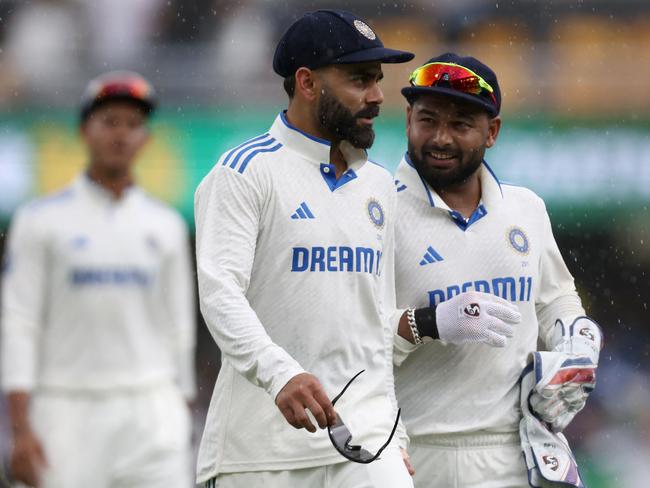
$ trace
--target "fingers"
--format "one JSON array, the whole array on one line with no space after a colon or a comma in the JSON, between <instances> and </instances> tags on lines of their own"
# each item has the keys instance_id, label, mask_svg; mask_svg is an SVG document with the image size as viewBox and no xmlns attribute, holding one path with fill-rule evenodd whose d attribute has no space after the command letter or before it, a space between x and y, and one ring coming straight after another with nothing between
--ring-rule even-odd
<instances>
[{"instance_id":1,"label":"fingers","mask_svg":"<svg viewBox=\"0 0 650 488\"><path fill-rule=\"evenodd\" d=\"M328 420L325 412L319 403L314 399L312 399L307 407L315 419L318 424L318 426L322 429L326 428L328 424Z\"/></svg>"},{"instance_id":2,"label":"fingers","mask_svg":"<svg viewBox=\"0 0 650 488\"><path fill-rule=\"evenodd\" d=\"M509 338L513 337L514 333L514 328L509 324L496 318L492 318L489 322L487 326L487 330L494 332L499 335L504 337Z\"/></svg>"},{"instance_id":3,"label":"fingers","mask_svg":"<svg viewBox=\"0 0 650 488\"><path fill-rule=\"evenodd\" d=\"M493 347L497 347L502 348L506 346L507 342L507 338L489 329L485 331L485 338L483 342Z\"/></svg>"},{"instance_id":4,"label":"fingers","mask_svg":"<svg viewBox=\"0 0 650 488\"><path fill-rule=\"evenodd\" d=\"M409 474L409 475L413 476L415 474L415 470L410 460L410 457L406 449L402 448L400 448L400 449L405 466L406 467Z\"/></svg>"},{"instance_id":5,"label":"fingers","mask_svg":"<svg viewBox=\"0 0 650 488\"><path fill-rule=\"evenodd\" d=\"M336 414L332 404L316 377L307 373L302 373L292 378L282 389L276 398L276 404L289 424L298 429L304 428L313 434L317 429L309 415L310 412L320 429L336 423Z\"/></svg>"},{"instance_id":6,"label":"fingers","mask_svg":"<svg viewBox=\"0 0 650 488\"><path fill-rule=\"evenodd\" d=\"M326 425L321 425L321 428L325 428L327 425L332 426L336 424L336 413L330 399L329 398L322 387L320 387L315 390L313 395L315 399L323 410L327 420Z\"/></svg>"},{"instance_id":7,"label":"fingers","mask_svg":"<svg viewBox=\"0 0 650 488\"><path fill-rule=\"evenodd\" d=\"M500 298L501 297L491 296L494 298L499 300L497 301L488 302L484 305L486 313L507 322L515 324L521 322L521 314L515 305Z\"/></svg>"}]
</instances>

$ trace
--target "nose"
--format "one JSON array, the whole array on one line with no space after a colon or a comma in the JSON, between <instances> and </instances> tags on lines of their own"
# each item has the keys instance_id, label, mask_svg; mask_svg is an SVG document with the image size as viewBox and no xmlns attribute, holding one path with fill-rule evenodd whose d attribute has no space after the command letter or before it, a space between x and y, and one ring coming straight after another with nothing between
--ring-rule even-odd
<instances>
[{"instance_id":1,"label":"nose","mask_svg":"<svg viewBox=\"0 0 650 488\"><path fill-rule=\"evenodd\" d=\"M449 128L447 124L442 122L437 124L432 134L431 143L441 148L447 146L451 145L453 141Z\"/></svg>"},{"instance_id":2,"label":"nose","mask_svg":"<svg viewBox=\"0 0 650 488\"><path fill-rule=\"evenodd\" d=\"M378 83L374 82L370 88L367 93L366 100L366 104L376 104L378 105L384 102L384 96L382 91Z\"/></svg>"}]
</instances>

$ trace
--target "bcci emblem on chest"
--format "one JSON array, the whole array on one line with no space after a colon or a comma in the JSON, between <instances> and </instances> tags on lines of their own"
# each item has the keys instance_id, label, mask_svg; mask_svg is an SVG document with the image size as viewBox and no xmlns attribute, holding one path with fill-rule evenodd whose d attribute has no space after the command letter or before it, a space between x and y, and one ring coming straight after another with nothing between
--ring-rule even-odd
<instances>
[{"instance_id":1,"label":"bcci emblem on chest","mask_svg":"<svg viewBox=\"0 0 650 488\"><path fill-rule=\"evenodd\" d=\"M507 239L510 245L514 250L523 255L527 255L530 249L528 237L522 229L518 227L511 227L507 233Z\"/></svg>"},{"instance_id":2,"label":"bcci emblem on chest","mask_svg":"<svg viewBox=\"0 0 650 488\"><path fill-rule=\"evenodd\" d=\"M384 225L385 221L384 212L383 208L377 200L373 198L368 201L367 206L367 210L370 220L378 229L382 229Z\"/></svg>"}]
</instances>

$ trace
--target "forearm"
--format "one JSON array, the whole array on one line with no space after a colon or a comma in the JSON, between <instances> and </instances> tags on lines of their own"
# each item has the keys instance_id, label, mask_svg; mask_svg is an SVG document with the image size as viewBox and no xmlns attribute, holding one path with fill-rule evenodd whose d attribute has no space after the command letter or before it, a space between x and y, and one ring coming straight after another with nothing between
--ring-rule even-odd
<instances>
[{"instance_id":1,"label":"forearm","mask_svg":"<svg viewBox=\"0 0 650 488\"><path fill-rule=\"evenodd\" d=\"M31 426L29 420L29 407L31 395L26 391L12 391L7 394L8 411L11 430L14 436L31 431Z\"/></svg>"}]
</instances>

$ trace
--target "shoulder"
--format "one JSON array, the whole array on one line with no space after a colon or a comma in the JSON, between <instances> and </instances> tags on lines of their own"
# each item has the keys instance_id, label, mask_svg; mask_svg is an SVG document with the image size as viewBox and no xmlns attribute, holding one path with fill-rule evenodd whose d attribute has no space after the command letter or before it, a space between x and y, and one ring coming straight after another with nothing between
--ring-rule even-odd
<instances>
[{"instance_id":1,"label":"shoulder","mask_svg":"<svg viewBox=\"0 0 650 488\"><path fill-rule=\"evenodd\" d=\"M365 169L366 175L382 184L383 184L392 189L394 185L394 180L393 176L389 170L381 164L373 160L369 159L365 165Z\"/></svg>"},{"instance_id":2,"label":"shoulder","mask_svg":"<svg viewBox=\"0 0 650 488\"><path fill-rule=\"evenodd\" d=\"M47 194L29 201L24 204L17 209L14 215L14 219L40 221L48 218L49 216L64 212L73 205L76 199L78 191L71 185L60 190L53 192Z\"/></svg>"},{"instance_id":3,"label":"shoulder","mask_svg":"<svg viewBox=\"0 0 650 488\"><path fill-rule=\"evenodd\" d=\"M533 209L541 212L546 213L546 208L544 200L532 190L526 187L502 181L500 183L504 198L512 204L524 206L528 209Z\"/></svg>"},{"instance_id":4,"label":"shoulder","mask_svg":"<svg viewBox=\"0 0 650 488\"><path fill-rule=\"evenodd\" d=\"M266 159L268 155L279 152L283 147L282 144L267 132L247 140L229 149L223 153L212 170L217 170L221 169L237 173L242 175L246 173Z\"/></svg>"},{"instance_id":5,"label":"shoulder","mask_svg":"<svg viewBox=\"0 0 650 488\"><path fill-rule=\"evenodd\" d=\"M142 190L141 199L142 208L147 214L163 223L167 228L171 228L180 231L185 232L186 226L185 222L181 215L174 207Z\"/></svg>"}]
</instances>

